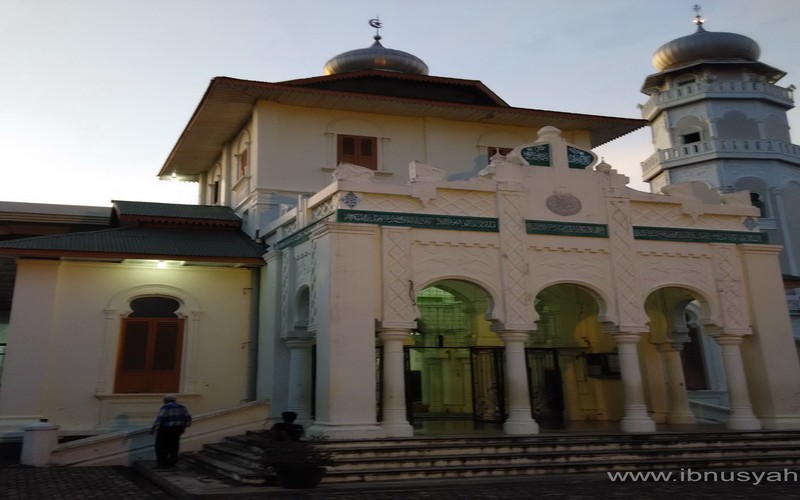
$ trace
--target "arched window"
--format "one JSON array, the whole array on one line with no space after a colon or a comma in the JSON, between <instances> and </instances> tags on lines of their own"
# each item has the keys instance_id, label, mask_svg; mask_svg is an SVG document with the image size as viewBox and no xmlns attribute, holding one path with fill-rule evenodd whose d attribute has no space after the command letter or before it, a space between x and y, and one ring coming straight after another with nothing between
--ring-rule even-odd
<instances>
[{"instance_id":1,"label":"arched window","mask_svg":"<svg viewBox=\"0 0 800 500\"><path fill-rule=\"evenodd\" d=\"M115 385L115 393L159 393L178 392L180 388L180 378L184 325L184 319L175 314L181 305L177 300L165 297L143 297L132 300L130 304L132 311L122 322Z\"/></svg>"}]
</instances>

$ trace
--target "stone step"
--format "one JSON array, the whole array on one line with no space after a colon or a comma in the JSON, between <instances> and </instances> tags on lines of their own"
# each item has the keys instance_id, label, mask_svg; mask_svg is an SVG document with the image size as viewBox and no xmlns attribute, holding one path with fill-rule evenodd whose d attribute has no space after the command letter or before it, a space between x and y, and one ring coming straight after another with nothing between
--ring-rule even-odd
<instances>
[{"instance_id":1,"label":"stone step","mask_svg":"<svg viewBox=\"0 0 800 500\"><path fill-rule=\"evenodd\" d=\"M702 447L682 449L678 451L667 449L628 451L620 450L605 450L594 452L573 453L551 452L505 453L447 454L432 456L387 457L375 456L366 457L356 456L343 456L338 452L334 453L335 465L329 468L335 470L378 470L384 468L411 468L484 465L506 466L577 462L598 461L614 463L625 461L651 461L657 459L671 458L675 460L729 458L751 458L764 459L796 455L798 448L794 446L777 446L770 448L755 448L745 445L734 448L719 449Z\"/></svg>"},{"instance_id":2,"label":"stone step","mask_svg":"<svg viewBox=\"0 0 800 500\"><path fill-rule=\"evenodd\" d=\"M272 471L264 470L259 467L245 467L237 465L228 460L218 458L207 452L202 451L200 452L191 452L183 453L182 457L185 461L194 466L229 478L239 483L251 485L266 485L274 483L274 475Z\"/></svg>"},{"instance_id":3,"label":"stone step","mask_svg":"<svg viewBox=\"0 0 800 500\"><path fill-rule=\"evenodd\" d=\"M465 437L427 438L422 437L372 440L323 440L318 444L332 452L334 464L328 467L324 482L332 483L473 477L494 477L612 471L675 470L694 468L800 465L800 432L757 431L741 433L734 432L584 435ZM259 433L250 433L245 435L228 437L219 443L206 446L201 452L185 455L191 463L245 484L272 484L274 476L260 465L263 452L258 445Z\"/></svg>"},{"instance_id":4,"label":"stone step","mask_svg":"<svg viewBox=\"0 0 800 500\"><path fill-rule=\"evenodd\" d=\"M712 447L716 449L737 449L743 446L768 448L789 446L800 447L800 439L796 440L775 439L754 441L732 440L721 442L690 441L670 442L659 441L649 442L603 442L591 441L583 443L550 445L539 443L511 443L497 444L469 443L446 445L437 444L388 446L381 444L375 446L362 443L360 447L339 447L337 443L327 443L322 446L335 451L338 459L359 458L389 457L400 459L404 457L423 456L429 457L438 455L447 456L454 453L463 454L481 454L492 453L499 454L522 453L557 453L598 452L629 450L633 451L662 450L673 450L677 452L681 450Z\"/></svg>"},{"instance_id":5,"label":"stone step","mask_svg":"<svg viewBox=\"0 0 800 500\"><path fill-rule=\"evenodd\" d=\"M651 461L645 464L639 459L615 462L593 460L580 462L557 463L530 465L507 465L500 467L495 465L473 466L426 467L409 469L351 470L342 471L329 467L323 481L329 483L385 481L469 478L483 478L533 476L552 474L563 474L622 471L654 471L665 470L669 471L722 469L731 468L775 466L795 466L800 464L800 459L795 452L789 455L774 456L769 459L746 457L680 460L668 459Z\"/></svg>"}]
</instances>

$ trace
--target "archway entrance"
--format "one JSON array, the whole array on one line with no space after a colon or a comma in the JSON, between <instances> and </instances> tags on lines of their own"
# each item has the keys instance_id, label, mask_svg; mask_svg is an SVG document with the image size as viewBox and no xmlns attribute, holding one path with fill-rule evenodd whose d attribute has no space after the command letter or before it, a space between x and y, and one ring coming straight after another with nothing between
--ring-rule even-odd
<instances>
[{"instance_id":1,"label":"archway entrance","mask_svg":"<svg viewBox=\"0 0 800 500\"><path fill-rule=\"evenodd\" d=\"M644 367L645 382L649 382L648 401L654 420L658 423L688 424L696 422L696 418L711 422L723 422L727 420L729 403L726 383L723 376L722 356L718 345L704 333L703 323L705 310L701 297L695 292L679 287L666 287L653 291L647 298L645 304L649 320L650 331L641 349L645 360ZM654 366L664 367L653 370Z\"/></svg>"},{"instance_id":2,"label":"archway entrance","mask_svg":"<svg viewBox=\"0 0 800 500\"><path fill-rule=\"evenodd\" d=\"M504 381L503 344L483 317L489 308L489 297L483 289L471 283L455 280L443 280L425 289L416 297L420 315L418 326L405 350L407 407L409 420L416 428L434 431L469 431L479 427L492 427L502 423L506 417Z\"/></svg>"},{"instance_id":3,"label":"archway entrance","mask_svg":"<svg viewBox=\"0 0 800 500\"><path fill-rule=\"evenodd\" d=\"M530 381L531 402L537 422L553 425L563 422L617 420L621 418L622 393L614 339L602 331L600 320L601 303L596 294L581 285L564 283L550 286L537 293L535 305L539 318L536 331L530 338L526 346Z\"/></svg>"}]
</instances>

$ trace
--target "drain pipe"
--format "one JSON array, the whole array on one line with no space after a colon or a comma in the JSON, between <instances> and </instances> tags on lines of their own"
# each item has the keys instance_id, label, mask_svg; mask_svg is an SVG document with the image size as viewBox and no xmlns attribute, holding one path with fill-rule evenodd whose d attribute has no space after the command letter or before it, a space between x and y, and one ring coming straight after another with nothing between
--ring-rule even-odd
<instances>
[{"instance_id":1,"label":"drain pipe","mask_svg":"<svg viewBox=\"0 0 800 500\"><path fill-rule=\"evenodd\" d=\"M247 356L247 376L246 401L253 401L256 399L257 387L257 372L259 324L260 276L261 268L252 268L250 276L251 278L251 287L249 329L249 338L247 344L248 351Z\"/></svg>"}]
</instances>

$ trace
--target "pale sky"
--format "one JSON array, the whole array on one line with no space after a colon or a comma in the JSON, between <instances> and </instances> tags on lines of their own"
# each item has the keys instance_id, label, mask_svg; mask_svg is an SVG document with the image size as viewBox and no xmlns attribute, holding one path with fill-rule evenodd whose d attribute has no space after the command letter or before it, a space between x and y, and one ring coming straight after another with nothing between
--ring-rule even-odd
<instances>
[{"instance_id":1,"label":"pale sky","mask_svg":"<svg viewBox=\"0 0 800 500\"><path fill-rule=\"evenodd\" d=\"M106 206L114 199L187 203L196 203L196 184L160 181L155 177L213 77L222 76L273 82L321 75L326 60L341 52L367 47L373 42L368 20L378 15L385 26L381 32L383 46L412 53L427 62L431 75L480 80L512 106L557 111L639 118L637 106L647 100L639 91L645 76L656 72L650 62L655 50L668 41L694 32L692 0L301 0L0 0L0 200ZM800 4L797 0L707 0L701 3L706 30L741 33L756 40L762 49L761 61L788 73L779 86L800 85L800 57L798 53ZM639 164L653 153L649 129L644 129L595 150L611 165L631 178L631 187L646 191ZM800 111L789 112L794 142L799 143Z\"/></svg>"}]
</instances>

